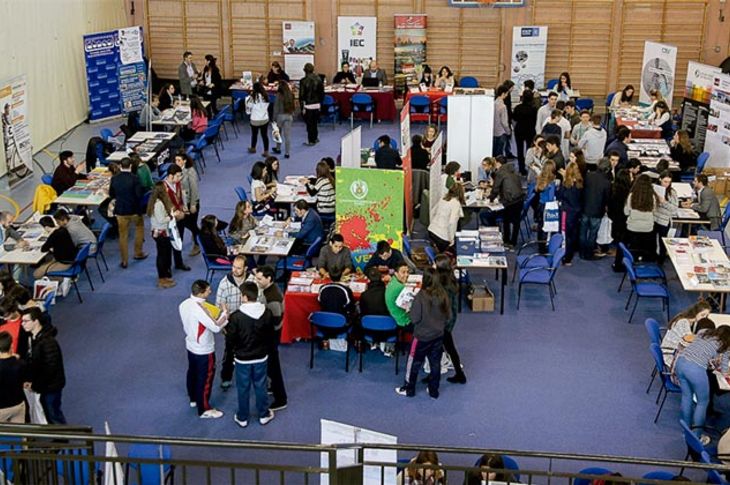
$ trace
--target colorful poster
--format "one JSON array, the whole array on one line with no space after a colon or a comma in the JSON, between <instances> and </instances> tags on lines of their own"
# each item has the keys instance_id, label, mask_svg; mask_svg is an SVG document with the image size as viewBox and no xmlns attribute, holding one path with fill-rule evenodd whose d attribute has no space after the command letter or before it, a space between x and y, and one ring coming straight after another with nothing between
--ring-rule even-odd
<instances>
[{"instance_id":1,"label":"colorful poster","mask_svg":"<svg viewBox=\"0 0 730 485\"><path fill-rule=\"evenodd\" d=\"M403 230L404 206L403 192L404 176L402 170L361 169L336 167L336 182L338 189L336 193L336 219L338 232L342 234L346 244L351 250L357 266L363 268L379 241L386 240L395 248L400 248Z\"/></svg>"},{"instance_id":2,"label":"colorful poster","mask_svg":"<svg viewBox=\"0 0 730 485\"><path fill-rule=\"evenodd\" d=\"M351 68L357 76L361 75L364 70L369 66L371 60L376 59L377 39L377 17L346 17L340 16L338 19L338 50L339 58L338 65L346 61L350 64Z\"/></svg>"},{"instance_id":3,"label":"colorful poster","mask_svg":"<svg viewBox=\"0 0 730 485\"><path fill-rule=\"evenodd\" d=\"M5 157L0 163L0 175L11 189L22 180L32 176L32 146L29 119L27 80L26 75L21 75L0 84L0 111L2 119L2 128L3 144Z\"/></svg>"},{"instance_id":4,"label":"colorful poster","mask_svg":"<svg viewBox=\"0 0 730 485\"><path fill-rule=\"evenodd\" d=\"M141 27L137 26L119 30L119 47L120 59L123 65L139 63L143 63L142 36Z\"/></svg>"},{"instance_id":5,"label":"colorful poster","mask_svg":"<svg viewBox=\"0 0 730 485\"><path fill-rule=\"evenodd\" d=\"M413 200L413 186L411 158L410 115L409 117L410 105L407 101L401 110L400 119L400 132L401 136L400 145L400 151L404 176L404 192L406 223L406 229L409 233L413 224L413 211L414 207Z\"/></svg>"},{"instance_id":6,"label":"colorful poster","mask_svg":"<svg viewBox=\"0 0 730 485\"><path fill-rule=\"evenodd\" d=\"M427 31L427 15L402 15L396 14L394 17L395 28L394 35L395 44L394 49L394 58L395 64L394 71L396 75L401 74L406 76L406 82L420 80L421 66L426 63Z\"/></svg>"},{"instance_id":7,"label":"colorful poster","mask_svg":"<svg viewBox=\"0 0 730 485\"><path fill-rule=\"evenodd\" d=\"M516 92L521 92L524 82L529 79L534 81L535 87L539 89L545 87L545 64L548 35L548 26L514 26L513 30L511 64L511 78L516 84Z\"/></svg>"},{"instance_id":8,"label":"colorful poster","mask_svg":"<svg viewBox=\"0 0 730 485\"><path fill-rule=\"evenodd\" d=\"M725 167L730 166L730 75L720 74L716 74L713 81L704 151L710 153L710 157L706 166L719 167Z\"/></svg>"},{"instance_id":9,"label":"colorful poster","mask_svg":"<svg viewBox=\"0 0 730 485\"><path fill-rule=\"evenodd\" d=\"M646 104L650 104L651 102L649 93L651 89L658 89L670 108L671 107L674 87L677 51L677 47L650 41L645 42L641 79L640 102Z\"/></svg>"},{"instance_id":10,"label":"colorful poster","mask_svg":"<svg viewBox=\"0 0 730 485\"><path fill-rule=\"evenodd\" d=\"M686 131L689 135L696 152L701 152L704 148L711 96L713 83L715 75L721 73L720 68L699 63L689 60L682 111L682 122L680 129Z\"/></svg>"},{"instance_id":11,"label":"colorful poster","mask_svg":"<svg viewBox=\"0 0 730 485\"><path fill-rule=\"evenodd\" d=\"M284 21L282 24L282 38L283 45L282 50L284 54L315 54L315 26L314 22L308 21Z\"/></svg>"}]
</instances>

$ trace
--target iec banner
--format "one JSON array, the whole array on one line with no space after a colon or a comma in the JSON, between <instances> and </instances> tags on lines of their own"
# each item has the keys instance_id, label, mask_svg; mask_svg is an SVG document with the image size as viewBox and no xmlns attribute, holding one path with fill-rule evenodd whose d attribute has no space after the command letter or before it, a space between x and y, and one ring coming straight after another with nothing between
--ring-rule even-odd
<instances>
[{"instance_id":1,"label":"iec banner","mask_svg":"<svg viewBox=\"0 0 730 485\"><path fill-rule=\"evenodd\" d=\"M713 81L705 143L704 150L710 154L708 162L708 166L722 167L727 167L730 159L730 75L720 74L716 74Z\"/></svg>"},{"instance_id":2,"label":"iec banner","mask_svg":"<svg viewBox=\"0 0 730 485\"><path fill-rule=\"evenodd\" d=\"M650 104L651 102L649 91L657 88L671 109L675 77L677 48L674 46L647 41L645 43L643 60L642 64L641 85L640 97L639 101L644 104Z\"/></svg>"},{"instance_id":3,"label":"iec banner","mask_svg":"<svg viewBox=\"0 0 730 485\"><path fill-rule=\"evenodd\" d=\"M427 15L402 15L396 14L394 17L395 28L394 35L395 44L394 57L395 66L394 71L396 75L402 74L406 76L406 82L419 80L422 67L426 62L427 34Z\"/></svg>"},{"instance_id":4,"label":"iec banner","mask_svg":"<svg viewBox=\"0 0 730 485\"><path fill-rule=\"evenodd\" d=\"M388 241L393 248L400 248L401 244L404 212L403 188L404 180L403 171L336 167L336 213L337 229L343 236L345 243L351 250L357 267L363 268L374 251L377 243L382 240Z\"/></svg>"},{"instance_id":5,"label":"iec banner","mask_svg":"<svg viewBox=\"0 0 730 485\"><path fill-rule=\"evenodd\" d=\"M545 65L548 31L548 26L513 26L511 69L511 78L517 86L516 92L520 92L525 80L533 80L537 89L543 88L545 84Z\"/></svg>"},{"instance_id":6,"label":"iec banner","mask_svg":"<svg viewBox=\"0 0 730 485\"><path fill-rule=\"evenodd\" d=\"M2 115L2 132L5 157L0 163L0 177L5 178L10 188L25 178L32 175L32 148L30 128L29 124L28 93L27 79L25 75L21 75L0 84L0 107Z\"/></svg>"},{"instance_id":7,"label":"iec banner","mask_svg":"<svg viewBox=\"0 0 730 485\"><path fill-rule=\"evenodd\" d=\"M363 71L368 67L372 59L376 59L377 41L377 17L346 17L340 16L338 19L338 40L339 64L347 61L357 77L361 76Z\"/></svg>"},{"instance_id":8,"label":"iec banner","mask_svg":"<svg viewBox=\"0 0 730 485\"><path fill-rule=\"evenodd\" d=\"M687 131L696 152L701 152L704 148L712 88L715 75L721 73L721 68L698 63L689 60L682 111L682 123L680 129Z\"/></svg>"}]
</instances>

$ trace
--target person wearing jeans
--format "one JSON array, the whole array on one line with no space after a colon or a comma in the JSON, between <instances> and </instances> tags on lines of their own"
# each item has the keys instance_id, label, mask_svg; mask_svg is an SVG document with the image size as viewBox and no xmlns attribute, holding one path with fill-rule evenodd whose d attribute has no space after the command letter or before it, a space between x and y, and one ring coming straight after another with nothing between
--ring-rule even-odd
<instances>
[{"instance_id":1,"label":"person wearing jeans","mask_svg":"<svg viewBox=\"0 0 730 485\"><path fill-rule=\"evenodd\" d=\"M493 143L494 143L493 156L497 156L504 155L509 145L511 134L511 127L509 121L507 109L504 99L509 95L509 91L503 84L497 88L494 107L494 120Z\"/></svg>"},{"instance_id":2,"label":"person wearing jeans","mask_svg":"<svg viewBox=\"0 0 730 485\"><path fill-rule=\"evenodd\" d=\"M274 107L273 111L275 120L280 130L280 135L283 140L285 147L285 158L290 158L291 138L291 128L293 120L293 115L295 107L294 102L294 98L288 83L280 82L277 91L277 96L274 103ZM276 143L274 153L281 154L281 143Z\"/></svg>"},{"instance_id":3,"label":"person wearing jeans","mask_svg":"<svg viewBox=\"0 0 730 485\"><path fill-rule=\"evenodd\" d=\"M151 233L156 245L157 252L156 263L158 278L158 286L161 288L170 288L175 286L176 284L172 277L172 248L169 231L169 224L175 214L181 217L182 211L175 211L167 193L164 182L157 182L153 188L152 194L148 203L147 213L150 217Z\"/></svg>"},{"instance_id":4,"label":"person wearing jeans","mask_svg":"<svg viewBox=\"0 0 730 485\"><path fill-rule=\"evenodd\" d=\"M599 164L598 170L587 173L584 184L583 199L583 205L579 232L580 258L588 260L593 259L596 241L602 218L606 212L609 200L611 189L611 185L608 176L610 169L610 163L604 158Z\"/></svg>"}]
</instances>

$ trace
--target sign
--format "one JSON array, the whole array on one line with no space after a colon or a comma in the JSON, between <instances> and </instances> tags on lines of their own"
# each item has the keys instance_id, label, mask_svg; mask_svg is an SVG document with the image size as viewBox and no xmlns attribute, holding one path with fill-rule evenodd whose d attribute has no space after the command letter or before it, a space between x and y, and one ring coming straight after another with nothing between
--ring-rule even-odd
<instances>
[{"instance_id":1,"label":"sign","mask_svg":"<svg viewBox=\"0 0 730 485\"><path fill-rule=\"evenodd\" d=\"M429 213L433 216L435 208L438 202L443 196L443 185L441 181L442 167L441 161L443 152L443 132L440 132L431 148L431 164L429 170Z\"/></svg>"},{"instance_id":2,"label":"sign","mask_svg":"<svg viewBox=\"0 0 730 485\"><path fill-rule=\"evenodd\" d=\"M341 138L341 166L347 168L360 168L361 164L361 127L358 126Z\"/></svg>"},{"instance_id":3,"label":"sign","mask_svg":"<svg viewBox=\"0 0 730 485\"><path fill-rule=\"evenodd\" d=\"M706 131L713 83L715 75L721 73L720 68L699 63L689 60L682 111L682 122L680 129L687 132L697 153L704 149Z\"/></svg>"},{"instance_id":4,"label":"sign","mask_svg":"<svg viewBox=\"0 0 730 485\"><path fill-rule=\"evenodd\" d=\"M314 64L314 55L310 54L288 54L284 56L284 69L292 81L296 81L301 80L304 76L304 66L308 63Z\"/></svg>"},{"instance_id":5,"label":"sign","mask_svg":"<svg viewBox=\"0 0 730 485\"><path fill-rule=\"evenodd\" d=\"M403 200L404 175L402 170L385 170L336 167L336 216L337 232L342 234L346 245L351 249L356 266L363 268L374 251L378 241L387 240L392 247L400 248L402 235L404 198Z\"/></svg>"},{"instance_id":6,"label":"sign","mask_svg":"<svg viewBox=\"0 0 730 485\"><path fill-rule=\"evenodd\" d=\"M708 166L722 167L726 167L730 165L730 75L720 74L716 74L713 81L704 151L710 153L710 157L708 161Z\"/></svg>"},{"instance_id":7,"label":"sign","mask_svg":"<svg viewBox=\"0 0 730 485\"><path fill-rule=\"evenodd\" d=\"M363 71L368 68L370 61L376 58L377 38L377 17L344 17L340 16L338 19L338 43L339 63L348 62L356 76L361 76Z\"/></svg>"},{"instance_id":8,"label":"sign","mask_svg":"<svg viewBox=\"0 0 730 485\"><path fill-rule=\"evenodd\" d=\"M640 102L646 104L651 104L649 92L653 89L659 90L669 107L671 107L674 87L677 49L675 46L646 41L644 49L644 55L642 65Z\"/></svg>"},{"instance_id":9,"label":"sign","mask_svg":"<svg viewBox=\"0 0 730 485\"><path fill-rule=\"evenodd\" d=\"M515 26L513 29L511 63L511 78L517 86L516 92L521 92L525 80L533 80L537 89L545 87L545 65L548 31L548 26Z\"/></svg>"},{"instance_id":10,"label":"sign","mask_svg":"<svg viewBox=\"0 0 730 485\"><path fill-rule=\"evenodd\" d=\"M4 178L11 189L22 180L32 175L32 142L29 122L28 95L27 79L25 75L21 75L0 84L0 112L2 120L2 133L5 158L0 163L0 177Z\"/></svg>"},{"instance_id":11,"label":"sign","mask_svg":"<svg viewBox=\"0 0 730 485\"><path fill-rule=\"evenodd\" d=\"M123 65L135 64L143 62L142 37L141 27L137 26L119 30L119 45L120 59Z\"/></svg>"},{"instance_id":12,"label":"sign","mask_svg":"<svg viewBox=\"0 0 730 485\"><path fill-rule=\"evenodd\" d=\"M395 44L394 49L394 60L395 64L394 71L396 75L401 74L406 76L406 82L413 81L418 81L420 77L422 65L426 63L427 31L427 15L400 15L396 14L394 17L395 28L394 35Z\"/></svg>"},{"instance_id":13,"label":"sign","mask_svg":"<svg viewBox=\"0 0 730 485\"><path fill-rule=\"evenodd\" d=\"M284 21L282 24L282 39L283 45L282 50L284 54L315 54L315 27L314 22L308 21Z\"/></svg>"},{"instance_id":14,"label":"sign","mask_svg":"<svg viewBox=\"0 0 730 485\"><path fill-rule=\"evenodd\" d=\"M410 118L409 113L410 109L410 105L407 101L400 112L400 153L402 161L402 167L404 174L404 196L406 220L406 230L410 231L413 224L413 211L414 207L413 200L413 186L411 156Z\"/></svg>"}]
</instances>

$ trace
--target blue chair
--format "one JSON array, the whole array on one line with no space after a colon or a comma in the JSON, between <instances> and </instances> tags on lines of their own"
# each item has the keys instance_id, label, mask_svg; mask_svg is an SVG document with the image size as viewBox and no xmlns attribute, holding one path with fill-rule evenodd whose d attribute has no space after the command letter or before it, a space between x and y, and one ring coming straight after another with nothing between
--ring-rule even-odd
<instances>
[{"instance_id":1,"label":"blue chair","mask_svg":"<svg viewBox=\"0 0 730 485\"><path fill-rule=\"evenodd\" d=\"M642 263L636 264L633 255L623 243L619 241L618 245L619 249L622 253L623 259L629 261L634 268L638 279L643 280L661 279L666 286L667 282L666 275L662 268L657 263ZM623 284L626 278L626 272L625 272L617 291L621 292Z\"/></svg>"},{"instance_id":2,"label":"blue chair","mask_svg":"<svg viewBox=\"0 0 730 485\"><path fill-rule=\"evenodd\" d=\"M227 255L209 254L206 252L199 235L198 234L196 240L200 248L200 253L205 262L206 270L206 281L211 282L214 274L217 271L223 271L227 272L231 270L232 262L223 263L218 261L218 259L223 259L227 260Z\"/></svg>"},{"instance_id":3,"label":"blue chair","mask_svg":"<svg viewBox=\"0 0 730 485\"><path fill-rule=\"evenodd\" d=\"M390 138L390 145L394 150L398 150L398 145L397 141L393 138ZM372 148L376 151L380 148L379 144L379 140L376 138L373 143Z\"/></svg>"},{"instance_id":4,"label":"blue chair","mask_svg":"<svg viewBox=\"0 0 730 485\"><path fill-rule=\"evenodd\" d=\"M50 315L50 309L53 303L54 297L56 296L56 292L54 290L53 292L49 292L44 299L43 305L44 307L45 312Z\"/></svg>"},{"instance_id":5,"label":"blue chair","mask_svg":"<svg viewBox=\"0 0 730 485\"><path fill-rule=\"evenodd\" d=\"M641 477L648 480L655 480L672 481L676 475L672 473L664 471L654 471L646 473Z\"/></svg>"},{"instance_id":6,"label":"blue chair","mask_svg":"<svg viewBox=\"0 0 730 485\"><path fill-rule=\"evenodd\" d=\"M223 150L223 145L222 140L220 136L220 132L222 121L214 121L209 122L208 126L202 135L206 140L208 144L213 146L215 153L219 163L220 163L220 157L218 149L218 144Z\"/></svg>"},{"instance_id":7,"label":"blue chair","mask_svg":"<svg viewBox=\"0 0 730 485\"><path fill-rule=\"evenodd\" d=\"M658 345L661 347L662 338L659 323L655 319L651 318L647 318L645 321L645 327L650 338L650 342ZM651 380L646 392L648 394L650 390L656 376L657 372L655 364L652 368Z\"/></svg>"},{"instance_id":8,"label":"blue chair","mask_svg":"<svg viewBox=\"0 0 730 485\"><path fill-rule=\"evenodd\" d=\"M729 482L716 470L707 470L708 476L707 480L709 484L722 485L727 485ZM702 452L700 455L700 461L705 464L711 465L712 464L717 464L717 462L713 462L710 456L707 452Z\"/></svg>"},{"instance_id":9,"label":"blue chair","mask_svg":"<svg viewBox=\"0 0 730 485\"><path fill-rule=\"evenodd\" d=\"M114 134L111 129L107 128L102 128L100 131L100 137L106 142L110 142L112 141L110 140L114 138Z\"/></svg>"},{"instance_id":10,"label":"blue chair","mask_svg":"<svg viewBox=\"0 0 730 485\"><path fill-rule=\"evenodd\" d=\"M192 142L192 144L189 144L186 152L192 157L197 155L195 165L196 171L200 170L199 175L204 174L204 168L207 166L204 155L204 150L209 144L209 143L205 136L201 135ZM199 164L196 162L198 161L202 162Z\"/></svg>"},{"instance_id":11,"label":"blue chair","mask_svg":"<svg viewBox=\"0 0 730 485\"><path fill-rule=\"evenodd\" d=\"M518 482L520 481L519 467L517 462L511 457L507 455L501 455L502 459L505 469L509 470L513 472L512 474L515 480Z\"/></svg>"},{"instance_id":12,"label":"blue chair","mask_svg":"<svg viewBox=\"0 0 730 485\"><path fill-rule=\"evenodd\" d=\"M402 235L403 249L405 253L408 258L413 259L413 253L414 243L418 243L418 247L425 249L427 247L431 247L430 241L423 239L412 239L405 233Z\"/></svg>"},{"instance_id":13,"label":"blue chair","mask_svg":"<svg viewBox=\"0 0 730 485\"><path fill-rule=\"evenodd\" d=\"M239 98L234 98L232 104L227 106L230 109L226 110L222 120L231 124L235 137L238 138L238 134L239 130L237 126L236 117L236 113L240 111L240 107L243 101Z\"/></svg>"},{"instance_id":14,"label":"blue chair","mask_svg":"<svg viewBox=\"0 0 730 485\"><path fill-rule=\"evenodd\" d=\"M44 174L41 176L41 180L42 184L47 185L51 185L53 179L53 175L51 174Z\"/></svg>"},{"instance_id":15,"label":"blue chair","mask_svg":"<svg viewBox=\"0 0 730 485\"><path fill-rule=\"evenodd\" d=\"M14 461L11 456L14 454L22 454L25 443L21 437L5 436L0 439L0 470L8 483L12 483L14 478Z\"/></svg>"},{"instance_id":16,"label":"blue chair","mask_svg":"<svg viewBox=\"0 0 730 485\"><path fill-rule=\"evenodd\" d=\"M709 159L710 154L707 152L703 152L698 155L697 160L696 168L694 172L690 173L684 173L680 175L680 181L683 182L692 183L696 174L702 173L706 164Z\"/></svg>"},{"instance_id":17,"label":"blue chair","mask_svg":"<svg viewBox=\"0 0 730 485\"><path fill-rule=\"evenodd\" d=\"M587 110L591 112L592 114L594 107L594 103L593 99L589 98L578 98L575 102L577 111Z\"/></svg>"},{"instance_id":18,"label":"blue chair","mask_svg":"<svg viewBox=\"0 0 730 485\"><path fill-rule=\"evenodd\" d=\"M243 90L231 90L231 97L234 102L238 101L239 103L238 107L234 107L233 115L235 116L238 112L242 121L245 115L245 110L240 108L245 102L245 100L249 95L247 91Z\"/></svg>"},{"instance_id":19,"label":"blue chair","mask_svg":"<svg viewBox=\"0 0 730 485\"><path fill-rule=\"evenodd\" d=\"M331 121L333 130L336 128L336 124L339 120L340 116L340 110L339 106L335 100L331 95L325 95L324 99L321 105L321 110L320 121Z\"/></svg>"},{"instance_id":20,"label":"blue chair","mask_svg":"<svg viewBox=\"0 0 730 485\"><path fill-rule=\"evenodd\" d=\"M598 467L589 467L579 471L578 474L583 475L611 476L613 472L607 469ZM573 485L590 485L593 481L592 479L582 478L575 478L573 481Z\"/></svg>"},{"instance_id":21,"label":"blue chair","mask_svg":"<svg viewBox=\"0 0 730 485\"><path fill-rule=\"evenodd\" d=\"M104 264L107 272L109 269L103 253L103 248L106 240L111 229L112 225L108 222L104 224L98 238L95 252L89 254L89 259L94 259L101 277L103 283L105 280L98 260L100 256Z\"/></svg>"},{"instance_id":22,"label":"blue chair","mask_svg":"<svg viewBox=\"0 0 730 485\"><path fill-rule=\"evenodd\" d=\"M373 315L368 315L361 318L361 329L363 333L363 340L369 344L386 343L390 343L395 344L396 348L395 357L395 374L398 375L399 368L398 333L398 328L397 324L393 318L389 316ZM363 356L366 346L362 346L359 354L359 372L362 372L363 362Z\"/></svg>"},{"instance_id":23,"label":"blue chair","mask_svg":"<svg viewBox=\"0 0 730 485\"><path fill-rule=\"evenodd\" d=\"M427 96L417 95L410 98L409 102L410 110L410 117L412 122L421 121L430 122L431 116L431 101Z\"/></svg>"},{"instance_id":24,"label":"blue chair","mask_svg":"<svg viewBox=\"0 0 730 485\"><path fill-rule=\"evenodd\" d=\"M174 483L174 475L175 467L169 463L165 463L161 466L155 463L137 463L133 461L126 465L125 476L129 485L159 485L162 483ZM142 459L170 461L172 457L171 448L167 445L139 444L135 444L130 447L128 456L131 460ZM160 475L161 471L164 475L162 482Z\"/></svg>"},{"instance_id":25,"label":"blue chair","mask_svg":"<svg viewBox=\"0 0 730 485\"><path fill-rule=\"evenodd\" d=\"M87 461L83 458L88 456L88 450L81 448L74 449L63 449L59 452L58 456L66 456L69 458L60 458L56 460L56 472L57 476L62 478L56 482L48 481L51 483L62 483L70 485L88 485L96 482L94 475L95 475L96 468L93 461ZM90 476L95 479L90 480Z\"/></svg>"},{"instance_id":26,"label":"blue chair","mask_svg":"<svg viewBox=\"0 0 730 485\"><path fill-rule=\"evenodd\" d=\"M708 455L708 459L717 456L717 445L709 445L707 446L703 445L699 438L691 429L683 419L680 419L680 423L687 448L687 453L685 456L684 461L691 457L693 461L701 460L701 455L704 453ZM718 463L714 459L710 459L712 463ZM681 474L683 470L679 472Z\"/></svg>"},{"instance_id":27,"label":"blue chair","mask_svg":"<svg viewBox=\"0 0 730 485\"><path fill-rule=\"evenodd\" d=\"M323 241L323 237L318 237L307 249L306 253L303 255L292 255L278 261L276 267L276 272L281 271L285 276L288 272L295 271L303 271L313 266L312 260L319 252Z\"/></svg>"},{"instance_id":28,"label":"blue chair","mask_svg":"<svg viewBox=\"0 0 730 485\"><path fill-rule=\"evenodd\" d=\"M639 281L636 271L632 263L624 258L623 263L632 286L632 290L625 306L625 310L628 310L632 297L636 294L636 298L628 322L631 323L640 298L658 298L662 300L662 310L666 308L667 318L669 322L669 293L666 285L652 281Z\"/></svg>"},{"instance_id":29,"label":"blue chair","mask_svg":"<svg viewBox=\"0 0 730 485\"><path fill-rule=\"evenodd\" d=\"M340 339L347 339L350 332L350 327L344 316L338 313L324 312L314 312L309 315L310 329L310 369L313 369L314 359L315 340L321 340L333 338ZM349 354L351 345L348 342L346 354L345 369L349 373Z\"/></svg>"},{"instance_id":30,"label":"blue chair","mask_svg":"<svg viewBox=\"0 0 730 485\"><path fill-rule=\"evenodd\" d=\"M518 270L527 268L548 267L553 267L554 256L559 248L563 247L564 237L561 233L554 233L549 239L548 244L547 253L543 254L537 253L526 255L520 255L523 249L540 243L540 241L529 241L519 248L516 258L516 263L512 280L514 282Z\"/></svg>"},{"instance_id":31,"label":"blue chair","mask_svg":"<svg viewBox=\"0 0 730 485\"><path fill-rule=\"evenodd\" d=\"M219 126L223 130L227 142L229 139L225 125L226 118L231 109L231 105L226 105L222 108L221 108L211 121ZM223 146L222 141L221 142L221 146Z\"/></svg>"},{"instance_id":32,"label":"blue chair","mask_svg":"<svg viewBox=\"0 0 730 485\"><path fill-rule=\"evenodd\" d=\"M479 84L478 79L472 76L464 76L466 77L462 77L459 81L459 86L463 88L479 88Z\"/></svg>"},{"instance_id":33,"label":"blue chair","mask_svg":"<svg viewBox=\"0 0 730 485\"><path fill-rule=\"evenodd\" d=\"M547 86L546 84L547 90L554 90L557 86L559 82L559 79L551 79L547 81Z\"/></svg>"},{"instance_id":34,"label":"blue chair","mask_svg":"<svg viewBox=\"0 0 730 485\"><path fill-rule=\"evenodd\" d=\"M172 164L172 162L167 162L159 166L157 170L159 174L159 178L160 180L164 180L166 178L169 168Z\"/></svg>"},{"instance_id":35,"label":"blue chair","mask_svg":"<svg viewBox=\"0 0 730 485\"><path fill-rule=\"evenodd\" d=\"M658 420L667 397L668 393L681 393L681 389L671 381L669 369L666 367L660 345L655 343L651 343L649 348L655 363L655 368L660 378L661 387L658 395L656 401L658 404L663 391L664 395L654 420L655 424Z\"/></svg>"},{"instance_id":36,"label":"blue chair","mask_svg":"<svg viewBox=\"0 0 730 485\"><path fill-rule=\"evenodd\" d=\"M530 209L535 198L537 196L534 189L534 184L528 187L528 193L523 204L523 207L520 218L520 235L523 241L527 241L532 236L532 232L529 214Z\"/></svg>"},{"instance_id":37,"label":"blue chair","mask_svg":"<svg viewBox=\"0 0 730 485\"><path fill-rule=\"evenodd\" d=\"M448 96L443 96L438 102L437 106L438 110L436 114L435 114L437 122L437 128L440 132L440 127L442 122L448 122Z\"/></svg>"},{"instance_id":38,"label":"blue chair","mask_svg":"<svg viewBox=\"0 0 730 485\"><path fill-rule=\"evenodd\" d=\"M423 248L428 258L430 266L431 265L435 264L435 260L436 256L435 252L433 248L429 246L427 246Z\"/></svg>"},{"instance_id":39,"label":"blue chair","mask_svg":"<svg viewBox=\"0 0 730 485\"><path fill-rule=\"evenodd\" d=\"M528 284L543 285L548 286L552 310L555 311L554 302L554 296L557 292L554 283L554 278L556 273L562 262L565 252L565 248L559 247L553 255L551 267L528 267L520 269L519 274L518 298L517 309L519 310L521 295L522 286Z\"/></svg>"},{"instance_id":40,"label":"blue chair","mask_svg":"<svg viewBox=\"0 0 730 485\"><path fill-rule=\"evenodd\" d=\"M363 93L355 93L351 99L351 114L350 112L351 130L354 126L354 114L369 113L370 119L370 127L372 130L374 111L374 101L370 95Z\"/></svg>"},{"instance_id":41,"label":"blue chair","mask_svg":"<svg viewBox=\"0 0 730 485\"><path fill-rule=\"evenodd\" d=\"M95 291L86 265L89 256L91 243L85 243L79 250L73 263L69 269L58 271L50 271L45 274L50 278L70 278L80 303L83 303L76 280L83 270L90 285L92 291Z\"/></svg>"},{"instance_id":42,"label":"blue chair","mask_svg":"<svg viewBox=\"0 0 730 485\"><path fill-rule=\"evenodd\" d=\"M248 199L246 192L244 188L240 186L238 186L234 188L234 190L240 201L246 202Z\"/></svg>"}]
</instances>

